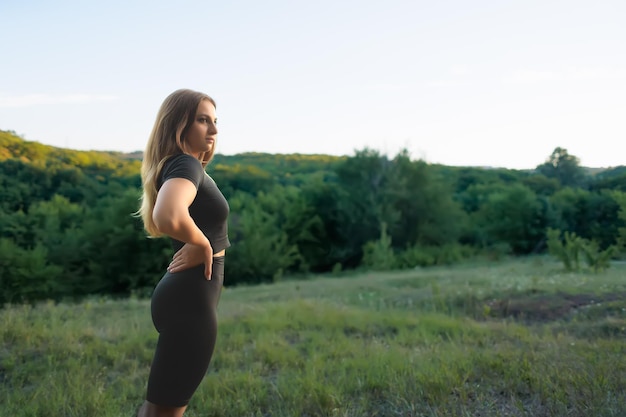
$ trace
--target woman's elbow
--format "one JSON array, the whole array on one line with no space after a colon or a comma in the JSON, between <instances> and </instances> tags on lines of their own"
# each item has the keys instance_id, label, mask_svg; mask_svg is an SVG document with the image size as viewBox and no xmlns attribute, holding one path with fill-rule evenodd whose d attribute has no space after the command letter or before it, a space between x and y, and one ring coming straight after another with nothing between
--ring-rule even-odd
<instances>
[{"instance_id":1,"label":"woman's elbow","mask_svg":"<svg viewBox=\"0 0 626 417\"><path fill-rule=\"evenodd\" d=\"M162 233L169 235L173 231L175 231L178 227L178 223L174 217L175 216L170 216L156 211L153 215L153 221L158 230Z\"/></svg>"}]
</instances>

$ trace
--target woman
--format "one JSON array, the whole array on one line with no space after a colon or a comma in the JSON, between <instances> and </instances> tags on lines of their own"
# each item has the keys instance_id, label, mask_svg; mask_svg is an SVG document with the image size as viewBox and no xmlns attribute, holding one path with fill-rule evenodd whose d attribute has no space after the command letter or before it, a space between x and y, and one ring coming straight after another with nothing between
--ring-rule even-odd
<instances>
[{"instance_id":1,"label":"woman","mask_svg":"<svg viewBox=\"0 0 626 417\"><path fill-rule=\"evenodd\" d=\"M228 203L214 182L204 170L214 153L217 133L214 100L205 94L189 90L178 90L166 98L161 107L147 145L141 169L143 189L142 204L139 211L149 236L170 236L175 253L164 275L154 290L151 303L152 319L159 336L148 382L146 400L138 412L138 417L182 417L190 399L207 371L215 344L217 329L216 310L223 282L225 248L230 246L227 231Z\"/></svg>"}]
</instances>

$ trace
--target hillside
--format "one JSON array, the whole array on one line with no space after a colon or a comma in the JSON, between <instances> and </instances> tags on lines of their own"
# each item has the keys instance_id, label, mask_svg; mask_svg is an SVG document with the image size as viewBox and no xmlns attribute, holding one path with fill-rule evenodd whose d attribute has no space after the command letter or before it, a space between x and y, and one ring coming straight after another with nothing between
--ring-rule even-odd
<instances>
[{"instance_id":1,"label":"hillside","mask_svg":"<svg viewBox=\"0 0 626 417\"><path fill-rule=\"evenodd\" d=\"M125 166L138 167L144 152L138 151L128 153L108 151L83 151L56 147L22 139L13 132L0 130L0 161L8 159L15 159L35 165L45 165L47 161L55 161L80 167L96 167L116 169ZM265 171L277 173L305 174L327 169L346 158L327 155L246 153L234 155L215 155L212 165L235 166L254 166Z\"/></svg>"},{"instance_id":2,"label":"hillside","mask_svg":"<svg viewBox=\"0 0 626 417\"><path fill-rule=\"evenodd\" d=\"M47 167L52 165L61 166L71 166L83 169L88 168L99 170L120 172L120 174L130 174L139 170L140 162L136 160L125 159L122 152L82 151L55 147L31 141L27 141L10 132L0 130L0 162L10 159L18 160L25 163L39 167Z\"/></svg>"},{"instance_id":3,"label":"hillside","mask_svg":"<svg viewBox=\"0 0 626 417\"><path fill-rule=\"evenodd\" d=\"M354 269L410 269L419 266L446 265L476 256L528 255L546 252L546 230L572 233L586 243L591 267L598 269L605 267L592 262L614 255L626 241L626 171L616 169L591 177L582 172L576 158L560 150L568 165L556 164L543 172L434 165L412 159L406 151L392 157L367 149L343 158L320 155L277 155L253 153L230 156L218 155L207 169L229 202L229 275L231 284L270 282L286 276ZM23 140L10 132L0 133L0 301L77 298L92 294L125 294L151 287L167 261L168 243L166 239L146 239L142 221L136 215L141 194L140 161L117 153L62 149Z\"/></svg>"},{"instance_id":4,"label":"hillside","mask_svg":"<svg viewBox=\"0 0 626 417\"><path fill-rule=\"evenodd\" d=\"M55 147L23 139L14 132L0 130L0 161L8 159L16 159L35 164L41 164L46 160L55 160L80 167L95 166L112 168L128 165L138 167L137 161L141 161L143 154L142 150L128 153L111 151L84 151ZM347 157L321 154L274 154L254 152L247 152L234 155L216 154L211 165L236 166L253 166L264 171L283 174L304 174L331 169ZM626 174L626 166L621 165L616 167L582 167L586 174L593 177L597 176L604 179L617 177ZM440 164L433 165L444 171L468 169L481 170L488 170L531 173L532 169L517 170L498 167L447 166Z\"/></svg>"}]
</instances>

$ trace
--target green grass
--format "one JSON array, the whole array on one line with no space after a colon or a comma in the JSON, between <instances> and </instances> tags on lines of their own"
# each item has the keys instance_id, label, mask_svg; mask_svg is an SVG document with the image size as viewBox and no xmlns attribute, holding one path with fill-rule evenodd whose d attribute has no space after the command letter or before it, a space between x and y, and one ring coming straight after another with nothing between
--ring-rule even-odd
<instances>
[{"instance_id":1,"label":"green grass","mask_svg":"<svg viewBox=\"0 0 626 417\"><path fill-rule=\"evenodd\" d=\"M490 263L470 263L457 266L388 273L366 273L225 289L220 304L220 332L212 366L188 407L187 416L450 416L626 416L626 266L619 264L601 274L563 272L558 264L543 257ZM75 304L42 303L35 306L6 306L0 313L0 416L105 416L132 416L142 400L156 337L149 315L149 299L112 300L94 299Z\"/></svg>"}]
</instances>

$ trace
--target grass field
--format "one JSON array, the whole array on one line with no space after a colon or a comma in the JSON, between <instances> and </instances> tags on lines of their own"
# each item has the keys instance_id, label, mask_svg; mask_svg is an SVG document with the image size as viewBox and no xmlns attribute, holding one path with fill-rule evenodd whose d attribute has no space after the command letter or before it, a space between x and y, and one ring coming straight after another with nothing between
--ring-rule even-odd
<instances>
[{"instance_id":1,"label":"grass field","mask_svg":"<svg viewBox=\"0 0 626 417\"><path fill-rule=\"evenodd\" d=\"M225 288L220 305L220 335L211 368L191 403L186 416L546 416L626 416L626 265L616 264L604 273L565 273L558 264L544 257L387 273L363 273L340 277L323 277L258 286ZM75 304L42 303L35 306L7 306L0 312L0 416L132 417L142 400L156 337L150 320L148 299L94 299Z\"/></svg>"}]
</instances>

